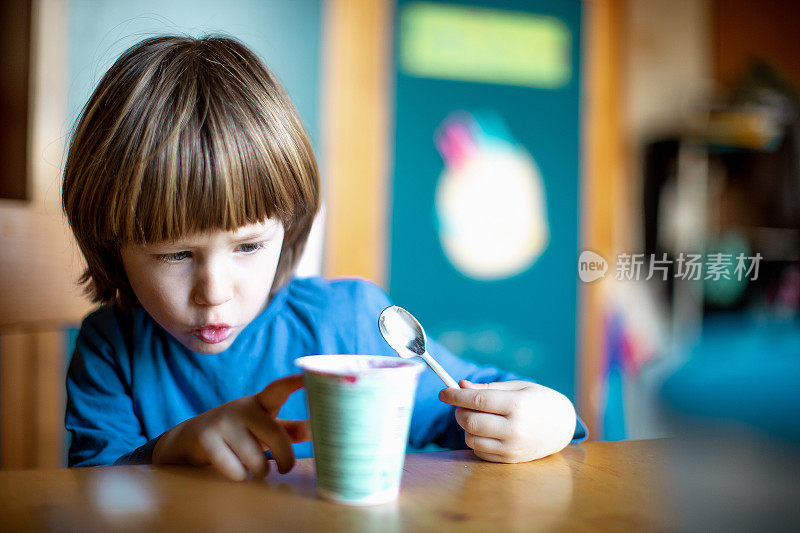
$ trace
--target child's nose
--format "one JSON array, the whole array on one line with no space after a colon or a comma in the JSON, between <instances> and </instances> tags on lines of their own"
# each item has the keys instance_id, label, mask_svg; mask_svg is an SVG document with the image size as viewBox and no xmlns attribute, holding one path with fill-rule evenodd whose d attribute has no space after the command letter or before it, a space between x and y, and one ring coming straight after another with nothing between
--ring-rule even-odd
<instances>
[{"instance_id":1,"label":"child's nose","mask_svg":"<svg viewBox=\"0 0 800 533\"><path fill-rule=\"evenodd\" d=\"M233 287L231 275L222 263L204 265L199 269L193 289L192 298L195 304L206 306L217 306L225 303L232 299L233 293Z\"/></svg>"}]
</instances>

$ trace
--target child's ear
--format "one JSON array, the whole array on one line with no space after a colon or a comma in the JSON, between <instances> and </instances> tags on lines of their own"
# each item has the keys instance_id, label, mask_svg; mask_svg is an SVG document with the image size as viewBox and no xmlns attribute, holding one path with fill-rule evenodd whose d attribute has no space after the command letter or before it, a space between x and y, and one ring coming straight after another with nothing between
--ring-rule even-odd
<instances>
[{"instance_id":1,"label":"child's ear","mask_svg":"<svg viewBox=\"0 0 800 533\"><path fill-rule=\"evenodd\" d=\"M141 305L130 284L124 270L115 281L116 289L116 294L115 299L118 306L124 309L133 309L141 307Z\"/></svg>"}]
</instances>

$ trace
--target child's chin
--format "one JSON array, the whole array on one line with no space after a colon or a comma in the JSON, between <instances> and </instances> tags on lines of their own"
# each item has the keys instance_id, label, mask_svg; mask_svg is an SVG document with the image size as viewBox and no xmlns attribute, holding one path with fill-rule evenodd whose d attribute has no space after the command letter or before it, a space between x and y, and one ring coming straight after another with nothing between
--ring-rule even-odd
<instances>
[{"instance_id":1,"label":"child's chin","mask_svg":"<svg viewBox=\"0 0 800 533\"><path fill-rule=\"evenodd\" d=\"M221 353L230 347L235 337L233 335L222 342L214 343L207 343L193 337L182 343L192 351L197 353L209 355L215 355Z\"/></svg>"}]
</instances>

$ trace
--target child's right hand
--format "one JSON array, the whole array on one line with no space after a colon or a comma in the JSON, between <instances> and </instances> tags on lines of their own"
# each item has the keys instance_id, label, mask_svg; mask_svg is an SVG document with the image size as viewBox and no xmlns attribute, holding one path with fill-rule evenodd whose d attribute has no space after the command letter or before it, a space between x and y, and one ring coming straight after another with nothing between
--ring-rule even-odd
<instances>
[{"instance_id":1,"label":"child's right hand","mask_svg":"<svg viewBox=\"0 0 800 533\"><path fill-rule=\"evenodd\" d=\"M299 421L285 420L275 418L281 407L292 393L303 386L303 376L298 374L276 380L259 393L231 401L183 422L162 435L153 450L152 464L190 464L200 466L211 465L226 477L238 481L246 479L248 471L258 478L265 476L269 470L269 464L264 452L269 449L277 463L279 472L286 473L293 467L295 458L291 443L311 440L311 428L308 420Z\"/></svg>"}]
</instances>

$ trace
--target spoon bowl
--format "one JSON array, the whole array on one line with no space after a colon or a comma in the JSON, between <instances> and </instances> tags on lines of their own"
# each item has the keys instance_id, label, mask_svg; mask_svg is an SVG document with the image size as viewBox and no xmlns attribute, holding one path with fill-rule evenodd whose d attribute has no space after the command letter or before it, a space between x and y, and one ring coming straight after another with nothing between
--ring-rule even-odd
<instances>
[{"instance_id":1,"label":"spoon bowl","mask_svg":"<svg viewBox=\"0 0 800 533\"><path fill-rule=\"evenodd\" d=\"M399 356L403 358L409 358L422 355L426 349L426 335L420 323L406 310L398 306L390 306L383 311L379 317L379 328L385 340L397 351Z\"/></svg>"},{"instance_id":2,"label":"spoon bowl","mask_svg":"<svg viewBox=\"0 0 800 533\"><path fill-rule=\"evenodd\" d=\"M413 315L399 306L390 306L382 311L378 320L379 330L386 341L398 354L402 358L421 357L428 365L443 381L450 388L460 388L456 382L427 351L426 346L427 339L423 328Z\"/></svg>"}]
</instances>

